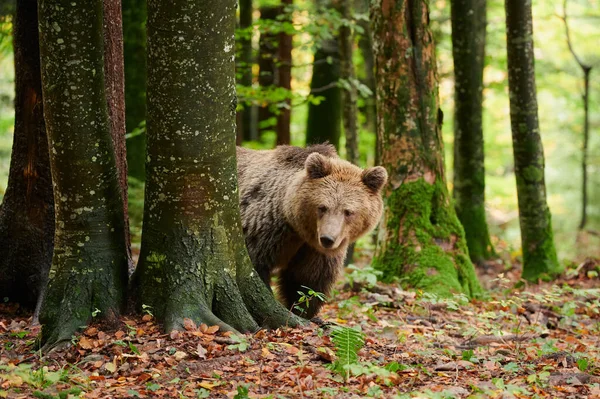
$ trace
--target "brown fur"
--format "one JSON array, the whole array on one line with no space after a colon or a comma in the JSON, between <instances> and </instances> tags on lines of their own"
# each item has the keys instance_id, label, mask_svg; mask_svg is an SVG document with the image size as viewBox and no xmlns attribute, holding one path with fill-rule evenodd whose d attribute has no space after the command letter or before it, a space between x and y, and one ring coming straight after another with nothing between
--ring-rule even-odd
<instances>
[{"instance_id":1,"label":"brown fur","mask_svg":"<svg viewBox=\"0 0 600 399\"><path fill-rule=\"evenodd\" d=\"M301 148L281 145L273 150L257 151L237 147L240 202L243 228L250 257L258 273L268 286L272 272L279 271L279 295L286 306L291 307L299 298L297 291L304 291L303 285L328 296L342 268L348 245L373 229L381 217L382 209L381 190L387 179L387 174L382 166L364 170L338 157L333 145L324 144ZM322 305L315 299L302 315L306 317L313 317ZM323 237L330 238L331 248L326 248L322 243Z\"/></svg>"}]
</instances>

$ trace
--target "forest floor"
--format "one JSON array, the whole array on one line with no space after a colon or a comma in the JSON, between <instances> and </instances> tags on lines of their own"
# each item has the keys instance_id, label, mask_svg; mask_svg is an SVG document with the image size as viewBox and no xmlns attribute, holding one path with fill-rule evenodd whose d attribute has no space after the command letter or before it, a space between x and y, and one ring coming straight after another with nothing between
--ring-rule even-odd
<instances>
[{"instance_id":1,"label":"forest floor","mask_svg":"<svg viewBox=\"0 0 600 399\"><path fill-rule=\"evenodd\" d=\"M519 270L509 259L492 263L479 270L481 282L488 289L489 297L469 302L459 296L449 300L425 294L404 291L393 286L374 282L375 272L368 267L349 269L337 292L320 315L326 324L259 332L253 336L238 336L220 333L217 328L188 322L186 331L163 334L149 313L139 317L124 317L115 329L93 324L73 338L71 347L42 356L34 349L39 327L30 327L30 316L6 305L0 306L0 398L162 398L359 398L600 398L600 284L597 260L588 260L568 272L556 283L528 286L518 282ZM339 326L358 328L365 335L349 332Z\"/></svg>"}]
</instances>

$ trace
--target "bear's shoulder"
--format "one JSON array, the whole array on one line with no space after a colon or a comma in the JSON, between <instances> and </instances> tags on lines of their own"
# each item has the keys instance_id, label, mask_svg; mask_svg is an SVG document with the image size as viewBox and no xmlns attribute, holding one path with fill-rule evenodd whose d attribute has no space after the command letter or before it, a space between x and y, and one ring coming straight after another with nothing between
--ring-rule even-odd
<instances>
[{"instance_id":1,"label":"bear's shoulder","mask_svg":"<svg viewBox=\"0 0 600 399\"><path fill-rule=\"evenodd\" d=\"M281 145L275 148L275 160L280 164L288 167L303 168L306 160L310 154L315 152L327 157L337 158L338 155L334 146L328 143L320 144L311 145L305 148L285 145Z\"/></svg>"}]
</instances>

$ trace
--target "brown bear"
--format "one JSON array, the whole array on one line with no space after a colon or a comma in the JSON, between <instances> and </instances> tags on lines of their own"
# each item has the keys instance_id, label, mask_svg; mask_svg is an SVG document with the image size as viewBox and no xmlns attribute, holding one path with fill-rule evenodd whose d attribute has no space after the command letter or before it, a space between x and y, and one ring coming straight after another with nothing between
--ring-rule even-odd
<instances>
[{"instance_id":1,"label":"brown bear","mask_svg":"<svg viewBox=\"0 0 600 399\"><path fill-rule=\"evenodd\" d=\"M335 148L327 143L303 148L288 146L279 146L272 150L253 150L237 147L239 192L242 224L249 255L257 272L269 288L272 273L278 272L278 294L283 304L290 308L301 298L297 291L307 292L304 286L328 296L343 267L348 245L373 229L381 217L383 205L380 192L387 180L387 172L381 165L364 170L338 157ZM306 318L311 318L317 314L322 304L320 300L312 300L306 309L292 309Z\"/></svg>"}]
</instances>

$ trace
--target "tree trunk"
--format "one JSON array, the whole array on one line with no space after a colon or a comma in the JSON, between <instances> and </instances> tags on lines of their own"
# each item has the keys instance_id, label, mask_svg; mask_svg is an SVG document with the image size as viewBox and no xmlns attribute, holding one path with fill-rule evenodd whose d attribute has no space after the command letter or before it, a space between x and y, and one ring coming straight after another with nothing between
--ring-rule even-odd
<instances>
[{"instance_id":1,"label":"tree trunk","mask_svg":"<svg viewBox=\"0 0 600 399\"><path fill-rule=\"evenodd\" d=\"M276 62L278 41L278 34L262 32L259 41L259 56L258 58L259 72L258 82L261 88L265 89L277 84L276 78L279 76ZM264 104L259 108L258 117L258 123L259 139L266 131L273 131L278 119L275 114L270 108L271 104ZM281 6L262 6L260 10L262 20L269 20L274 21L281 12Z\"/></svg>"},{"instance_id":2,"label":"tree trunk","mask_svg":"<svg viewBox=\"0 0 600 399\"><path fill-rule=\"evenodd\" d=\"M16 85L14 137L7 190L0 208L0 300L20 303L24 307L32 308L37 305L45 287L52 257L54 232L54 208L47 137L43 114L43 108L38 33L37 0L17 0L14 24L13 39L15 62L15 80Z\"/></svg>"},{"instance_id":3,"label":"tree trunk","mask_svg":"<svg viewBox=\"0 0 600 399\"><path fill-rule=\"evenodd\" d=\"M253 53L251 37L245 37L239 40L239 46L241 47L240 62L238 66L242 70L242 74L239 84L246 86L252 86L253 78L252 70L253 62ZM238 111L238 120L239 122L237 126L239 139L238 144L245 141L255 140L254 129L252 125L252 104L244 105L244 109ZM239 26L242 29L247 29L251 27L253 22L252 14L253 10L252 0L239 0L240 17Z\"/></svg>"},{"instance_id":4,"label":"tree trunk","mask_svg":"<svg viewBox=\"0 0 600 399\"><path fill-rule=\"evenodd\" d=\"M375 76L375 64L373 51L372 34L369 21L362 19L355 22L361 27L363 32L359 35L358 45L363 58L364 68L364 84L373 92L373 96L364 99L364 104L365 123L364 125L369 132L375 132L376 116L375 85L376 87ZM369 12L369 0L355 0L355 8L357 12L363 14Z\"/></svg>"},{"instance_id":5,"label":"tree trunk","mask_svg":"<svg viewBox=\"0 0 600 399\"><path fill-rule=\"evenodd\" d=\"M581 218L579 228L581 231L585 228L587 221L588 191L588 172L587 168L588 162L589 132L589 94L591 66L583 67L584 79L584 92L583 96L584 114L584 126L582 152L582 205Z\"/></svg>"},{"instance_id":6,"label":"tree trunk","mask_svg":"<svg viewBox=\"0 0 600 399\"><path fill-rule=\"evenodd\" d=\"M341 132L341 119L342 113L341 94L341 90L338 83L340 79L340 59L338 39L329 39L323 41L315 53L313 67L313 74L311 82L311 95L323 97L319 104L309 104L308 117L306 131L306 145L323 143L327 141L333 145L338 149Z\"/></svg>"},{"instance_id":7,"label":"tree trunk","mask_svg":"<svg viewBox=\"0 0 600 399\"><path fill-rule=\"evenodd\" d=\"M340 44L340 56L341 78L346 81L346 85L342 91L343 123L345 137L346 159L357 166L359 162L358 135L357 116L358 112L357 103L357 90L354 82L356 79L353 61L353 49L354 43L352 31L349 25L343 25L340 29L339 36ZM348 21L352 21L352 7L351 0L341 0L339 7L343 18ZM354 246L353 242L348 248L347 254L345 262L347 265L353 262Z\"/></svg>"},{"instance_id":8,"label":"tree trunk","mask_svg":"<svg viewBox=\"0 0 600 399\"><path fill-rule=\"evenodd\" d=\"M282 32L279 35L278 73L278 86L291 92L292 68L293 36ZM290 122L291 124L291 99L286 99L284 107L280 108L280 112L277 118L277 145L289 145L291 141ZM293 4L293 0L282 0L282 4L283 12L286 16L285 22L292 22L291 8L287 7Z\"/></svg>"},{"instance_id":9,"label":"tree trunk","mask_svg":"<svg viewBox=\"0 0 600 399\"><path fill-rule=\"evenodd\" d=\"M128 269L133 273L133 264L131 256L131 244L129 228L128 203L128 172L126 142L126 117L125 108L124 57L121 0L103 0L103 9L104 69L105 79L104 79L110 130L123 202L125 229L125 240L128 254L129 264Z\"/></svg>"},{"instance_id":10,"label":"tree trunk","mask_svg":"<svg viewBox=\"0 0 600 399\"><path fill-rule=\"evenodd\" d=\"M42 341L47 347L70 338L79 327L88 323L96 309L100 311L99 317L112 321L116 320L124 304L128 261L124 219L123 201L111 135L105 88L103 50L103 0L86 0L75 7L71 0L39 0L41 66L45 117L49 142L56 217L55 243L50 280L39 319L42 323Z\"/></svg>"},{"instance_id":11,"label":"tree trunk","mask_svg":"<svg viewBox=\"0 0 600 399\"><path fill-rule=\"evenodd\" d=\"M480 294L481 289L468 254L463 230L453 208L446 184L443 163L443 145L441 133L441 112L439 108L438 85L434 43L430 29L427 2L423 0L375 0L371 10L377 81L378 131L381 159L389 174L385 214L374 266L383 272L384 279L390 281L395 277L401 277L412 287L446 296L457 292L472 296Z\"/></svg>"},{"instance_id":12,"label":"tree trunk","mask_svg":"<svg viewBox=\"0 0 600 399\"><path fill-rule=\"evenodd\" d=\"M357 114L357 91L355 83L356 78L353 61L353 48L354 44L353 40L352 29L347 25L343 25L340 29L340 54L341 78L346 81L346 86L342 92L343 118L343 124L346 141L345 145L346 151L346 159L354 164L358 164L359 160L358 137ZM343 18L348 21L352 21L352 11L351 0L341 0L340 5L341 13Z\"/></svg>"},{"instance_id":13,"label":"tree trunk","mask_svg":"<svg viewBox=\"0 0 600 399\"><path fill-rule=\"evenodd\" d=\"M255 331L259 325L272 327L299 322L274 297L254 270L247 253L242 232L238 200L235 146L235 66L231 53L234 47L235 1L211 2L198 2L190 0L151 0L148 5L149 63L148 98L148 169L142 245L139 264L132 280L138 309L148 304L167 331L181 328L184 318L241 331Z\"/></svg>"},{"instance_id":14,"label":"tree trunk","mask_svg":"<svg viewBox=\"0 0 600 399\"><path fill-rule=\"evenodd\" d=\"M483 73L485 61L486 25L486 0L453 0L451 4L452 36L455 82L454 98L455 102L454 129L454 198L456 213L464 228L470 257L474 263L480 264L495 255L489 235L485 210L485 185L484 146L482 120L483 82Z\"/></svg>"},{"instance_id":15,"label":"tree trunk","mask_svg":"<svg viewBox=\"0 0 600 399\"><path fill-rule=\"evenodd\" d=\"M146 118L146 78L147 74L146 61L146 31L145 26L147 14L145 0L122 0L123 20L125 79L126 132L133 132ZM145 180L146 142L146 133L141 133L127 139L127 152L128 174L139 180Z\"/></svg>"},{"instance_id":16,"label":"tree trunk","mask_svg":"<svg viewBox=\"0 0 600 399\"><path fill-rule=\"evenodd\" d=\"M580 231L585 228L587 221L588 189L588 172L587 168L588 160L589 134L589 100L590 74L592 70L592 65L586 64L575 51L571 38L568 20L567 11L568 0L563 0L563 21L565 25L565 30L567 43L569 50L583 73L583 81L584 91L582 99L583 100L584 116L583 141L582 150L582 202L581 217L579 227Z\"/></svg>"},{"instance_id":17,"label":"tree trunk","mask_svg":"<svg viewBox=\"0 0 600 399\"><path fill-rule=\"evenodd\" d=\"M517 188L523 257L523 278L534 281L542 277L550 277L559 273L561 268L558 262L554 245L550 211L547 204L544 171L544 154L539 129L535 79L533 36L531 1L513 0L506 0L507 52L511 124Z\"/></svg>"}]
</instances>

